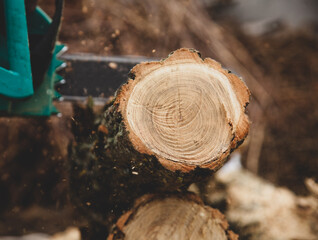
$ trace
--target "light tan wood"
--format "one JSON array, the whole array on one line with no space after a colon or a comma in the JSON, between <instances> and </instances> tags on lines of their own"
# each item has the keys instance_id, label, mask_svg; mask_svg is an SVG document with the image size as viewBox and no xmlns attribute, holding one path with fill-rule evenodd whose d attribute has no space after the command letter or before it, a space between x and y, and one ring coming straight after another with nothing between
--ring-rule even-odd
<instances>
[{"instance_id":1,"label":"light tan wood","mask_svg":"<svg viewBox=\"0 0 318 240\"><path fill-rule=\"evenodd\" d=\"M226 205L224 212L227 219L232 226L236 226L236 230L242 239L258 240L279 239L291 240L300 239L312 240L317 239L318 233L318 198L313 192L311 196L304 197L296 195L286 188L278 187L243 169L238 169L229 171L220 171L215 175L216 177L210 180L206 186L206 190L203 194L206 203L216 206ZM311 184L316 185L312 180Z\"/></svg>"},{"instance_id":2,"label":"light tan wood","mask_svg":"<svg viewBox=\"0 0 318 240\"><path fill-rule=\"evenodd\" d=\"M249 100L249 91L241 79L225 70L215 61L208 58L203 60L196 51L188 49L179 49L171 54L168 58L160 62L143 63L136 66L131 72L134 78L129 80L128 84L124 85L116 99L125 122L132 143L138 152L156 156L163 166L171 170L189 171L198 166L205 168L216 169L221 166L232 149L236 148L239 143L246 137L249 127L248 119L244 112Z\"/></svg>"},{"instance_id":3,"label":"light tan wood","mask_svg":"<svg viewBox=\"0 0 318 240\"><path fill-rule=\"evenodd\" d=\"M198 240L209 239L218 240L237 239L237 235L228 230L228 224L224 217L219 211L203 205L200 199L194 195L188 194L183 195L165 196L146 195L136 201L134 208L122 216L118 221L116 227L113 232L108 238L108 240L118 239L125 240L167 240Z\"/></svg>"}]
</instances>

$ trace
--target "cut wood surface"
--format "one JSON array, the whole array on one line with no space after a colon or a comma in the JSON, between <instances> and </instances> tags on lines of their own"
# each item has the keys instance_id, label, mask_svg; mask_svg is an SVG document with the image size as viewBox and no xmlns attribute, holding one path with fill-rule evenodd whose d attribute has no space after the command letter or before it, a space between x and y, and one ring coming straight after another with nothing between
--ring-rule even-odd
<instances>
[{"instance_id":1,"label":"cut wood surface","mask_svg":"<svg viewBox=\"0 0 318 240\"><path fill-rule=\"evenodd\" d=\"M223 215L217 210L203 205L202 201L197 196L189 194L164 196L152 195L145 195L137 200L134 207L123 215L118 221L112 233L109 235L108 240L133 240L137 239L142 240L164 240L168 239L173 240L201 240L205 239L224 240L230 239L233 240L238 239L238 236L228 229L228 224Z\"/></svg>"}]
</instances>

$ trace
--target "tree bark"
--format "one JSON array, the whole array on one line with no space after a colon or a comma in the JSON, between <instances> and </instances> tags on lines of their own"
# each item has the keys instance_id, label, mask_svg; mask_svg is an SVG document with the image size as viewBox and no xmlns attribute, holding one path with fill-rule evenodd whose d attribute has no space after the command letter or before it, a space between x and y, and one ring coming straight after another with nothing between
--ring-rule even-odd
<instances>
[{"instance_id":1,"label":"tree bark","mask_svg":"<svg viewBox=\"0 0 318 240\"><path fill-rule=\"evenodd\" d=\"M108 237L108 240L128 240L133 239L146 240L164 240L168 239L175 240L202 240L206 239L223 240L237 240L238 236L228 229L228 224L223 215L217 210L204 205L200 198L193 194L185 193L187 194L161 195L144 195L136 201L134 207L121 216L117 222L116 226Z\"/></svg>"}]
</instances>

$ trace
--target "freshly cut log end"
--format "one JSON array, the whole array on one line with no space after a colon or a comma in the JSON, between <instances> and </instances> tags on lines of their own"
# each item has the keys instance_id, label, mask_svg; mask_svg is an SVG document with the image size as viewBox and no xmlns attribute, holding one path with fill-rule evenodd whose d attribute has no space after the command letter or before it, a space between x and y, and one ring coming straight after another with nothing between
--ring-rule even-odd
<instances>
[{"instance_id":1,"label":"freshly cut log end","mask_svg":"<svg viewBox=\"0 0 318 240\"><path fill-rule=\"evenodd\" d=\"M222 68L220 64L209 58L203 60L197 51L187 49L179 49L171 54L168 58L160 62L141 63L133 68L131 72L132 79L119 90L115 100L122 117L131 142L138 152L150 155L155 155L163 166L172 171L179 170L187 172L198 167L216 170L222 166L230 152L242 142L248 133L249 123L245 110L249 100L249 91L244 83L235 75Z\"/></svg>"},{"instance_id":2,"label":"freshly cut log end","mask_svg":"<svg viewBox=\"0 0 318 240\"><path fill-rule=\"evenodd\" d=\"M228 224L224 217L219 211L203 205L201 201L197 196L190 194L184 194L182 195L159 196L157 195L146 195L137 200L135 206L118 220L115 228L108 238L108 240L132 240L136 239L143 240L164 240L168 239L175 240L208 240L212 239L217 240L238 239L238 236L228 229Z\"/></svg>"}]
</instances>

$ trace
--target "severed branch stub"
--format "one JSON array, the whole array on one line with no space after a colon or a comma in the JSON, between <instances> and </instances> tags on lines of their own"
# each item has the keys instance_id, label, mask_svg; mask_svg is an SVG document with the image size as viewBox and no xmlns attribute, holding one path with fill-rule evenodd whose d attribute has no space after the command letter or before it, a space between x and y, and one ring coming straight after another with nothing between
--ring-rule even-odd
<instances>
[{"instance_id":1,"label":"severed branch stub","mask_svg":"<svg viewBox=\"0 0 318 240\"><path fill-rule=\"evenodd\" d=\"M218 240L237 240L239 236L228 229L228 224L224 216L219 211L208 206L205 206L198 196L192 194L166 195L167 196L160 195L147 194L136 200L134 207L121 216L117 222L116 226L108 237L107 240L122 240L145 239L149 240L182 239L205 240L211 239Z\"/></svg>"},{"instance_id":2,"label":"severed branch stub","mask_svg":"<svg viewBox=\"0 0 318 240\"><path fill-rule=\"evenodd\" d=\"M209 169L215 171L223 165L231 151L240 145L248 133L249 123L245 110L249 100L249 91L244 83L235 75L222 68L220 64L210 58L202 59L197 51L188 49L179 49L171 54L168 58L160 62L141 63L133 68L130 74L131 78L118 91L112 107L108 109L107 115L120 117L123 127L120 131L125 131L127 139L131 144L134 151L150 156L154 156L164 168L173 171L189 172L197 168ZM107 129L112 126L106 126Z\"/></svg>"}]
</instances>

